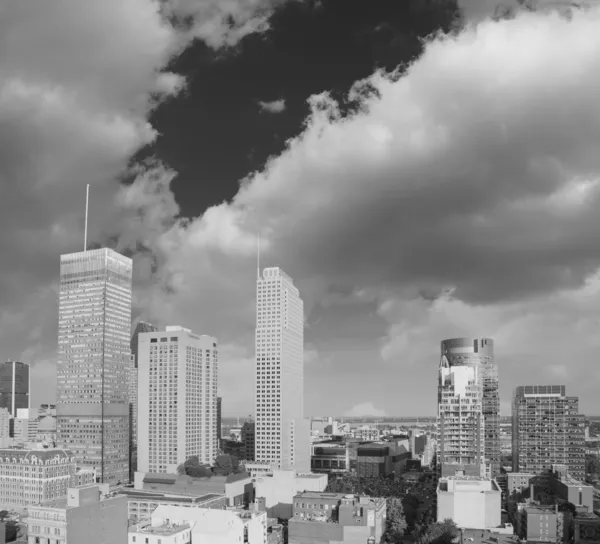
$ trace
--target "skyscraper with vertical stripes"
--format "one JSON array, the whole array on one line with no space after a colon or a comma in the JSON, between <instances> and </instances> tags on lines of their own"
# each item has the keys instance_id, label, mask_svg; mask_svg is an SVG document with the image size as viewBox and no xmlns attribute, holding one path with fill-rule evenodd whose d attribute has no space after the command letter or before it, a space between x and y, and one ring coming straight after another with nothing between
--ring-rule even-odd
<instances>
[{"instance_id":1,"label":"skyscraper with vertical stripes","mask_svg":"<svg viewBox=\"0 0 600 544\"><path fill-rule=\"evenodd\" d=\"M270 464L273 468L294 469L301 472L310 470L309 439L309 426L304 417L304 329L303 302L293 281L280 267L265 268L257 280L256 351L256 389L255 462Z\"/></svg>"},{"instance_id":2,"label":"skyscraper with vertical stripes","mask_svg":"<svg viewBox=\"0 0 600 544\"><path fill-rule=\"evenodd\" d=\"M57 444L73 452L79 465L96 469L98 481L113 484L128 481L129 433L129 380L131 360L130 343L132 283L132 260L110 249L104 248L63 255L60 262L57 386Z\"/></svg>"}]
</instances>

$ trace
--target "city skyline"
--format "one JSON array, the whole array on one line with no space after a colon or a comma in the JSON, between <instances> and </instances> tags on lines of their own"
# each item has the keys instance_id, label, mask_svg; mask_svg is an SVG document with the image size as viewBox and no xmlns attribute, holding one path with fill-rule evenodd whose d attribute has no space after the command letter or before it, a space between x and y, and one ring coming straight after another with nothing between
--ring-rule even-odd
<instances>
[{"instance_id":1,"label":"city skyline","mask_svg":"<svg viewBox=\"0 0 600 544\"><path fill-rule=\"evenodd\" d=\"M581 413L595 413L600 373L595 365L600 294L598 232L600 126L595 93L599 84L600 6L572 10L572 17L535 9L492 20L497 2L468 0L431 2L376 0L368 11L360 0L217 2L172 2L174 13L166 19L151 0L109 0L101 18L91 4L65 0L64 11L40 4L35 15L16 1L4 15L10 46L0 60L1 219L0 240L0 358L32 363L31 402L56 402L48 384L56 382L56 324L59 256L83 247L85 185L90 184L89 248L110 247L134 260L132 317L162 326L175 323L219 337L224 415L252 412L255 391L238 383L252 383L254 368L256 234L261 232L263 266L279 266L293 277L305 303L305 415L327 413L349 416L434 413L439 339L470 336L495 338L502 414L509 414L512 389L544 377L578 395Z\"/></svg>"}]
</instances>

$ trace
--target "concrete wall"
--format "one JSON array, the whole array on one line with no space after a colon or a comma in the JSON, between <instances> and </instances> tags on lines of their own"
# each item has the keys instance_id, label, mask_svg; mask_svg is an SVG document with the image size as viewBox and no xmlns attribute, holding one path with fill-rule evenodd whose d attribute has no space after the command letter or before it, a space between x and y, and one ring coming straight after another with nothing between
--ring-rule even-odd
<instances>
[{"instance_id":1,"label":"concrete wall","mask_svg":"<svg viewBox=\"0 0 600 544\"><path fill-rule=\"evenodd\" d=\"M67 510L67 536L68 542L91 544L122 544L128 541L128 530L127 497L116 497L110 499Z\"/></svg>"},{"instance_id":2,"label":"concrete wall","mask_svg":"<svg viewBox=\"0 0 600 544\"><path fill-rule=\"evenodd\" d=\"M344 541L344 527L338 524L297 520L290 520L288 527L288 544L328 544L332 541Z\"/></svg>"}]
</instances>

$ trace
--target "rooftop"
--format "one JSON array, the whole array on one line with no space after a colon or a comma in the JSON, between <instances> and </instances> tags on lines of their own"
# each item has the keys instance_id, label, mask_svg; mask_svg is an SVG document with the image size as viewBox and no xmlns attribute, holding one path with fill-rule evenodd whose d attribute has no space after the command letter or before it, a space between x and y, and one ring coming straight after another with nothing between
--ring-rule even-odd
<instances>
[{"instance_id":1,"label":"rooftop","mask_svg":"<svg viewBox=\"0 0 600 544\"><path fill-rule=\"evenodd\" d=\"M193 496L186 494L170 494L148 491L135 490L124 488L120 490L120 494L127 496L128 498L142 500L166 502L188 503L193 504L200 504L214 500L225 496L226 495L212 493Z\"/></svg>"},{"instance_id":2,"label":"rooftop","mask_svg":"<svg viewBox=\"0 0 600 544\"><path fill-rule=\"evenodd\" d=\"M498 534L492 533L486 530L465 529L463 532L463 544L512 544L519 543L518 537L514 535Z\"/></svg>"},{"instance_id":3,"label":"rooftop","mask_svg":"<svg viewBox=\"0 0 600 544\"><path fill-rule=\"evenodd\" d=\"M12 459L17 459L18 463L22 459L30 462L45 461L56 459L63 461L73 458L71 451L58 448L41 448L37 449L27 448L8 448L6 449L0 449L0 462L12 462Z\"/></svg>"},{"instance_id":4,"label":"rooftop","mask_svg":"<svg viewBox=\"0 0 600 544\"><path fill-rule=\"evenodd\" d=\"M185 523L181 524L175 524L165 523L158 526L144 525L133 526L129 528L129 532L151 535L162 536L170 536L191 528L189 524Z\"/></svg>"}]
</instances>

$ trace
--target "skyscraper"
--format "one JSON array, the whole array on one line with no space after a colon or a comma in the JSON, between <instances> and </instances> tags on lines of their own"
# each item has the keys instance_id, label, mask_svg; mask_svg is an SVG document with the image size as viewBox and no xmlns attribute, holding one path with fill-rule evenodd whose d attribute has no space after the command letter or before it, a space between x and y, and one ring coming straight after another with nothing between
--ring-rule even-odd
<instances>
[{"instance_id":1,"label":"skyscraper","mask_svg":"<svg viewBox=\"0 0 600 544\"><path fill-rule=\"evenodd\" d=\"M217 396L217 416L216 433L217 447L220 451L221 447L222 423L222 398Z\"/></svg>"},{"instance_id":2,"label":"skyscraper","mask_svg":"<svg viewBox=\"0 0 600 544\"><path fill-rule=\"evenodd\" d=\"M141 333L139 337L138 372L138 470L144 472L171 473L191 456L198 456L202 463L213 463L217 453L216 427L217 419L218 353L217 340L211 336L193 334L190 330L176 326L168 326L165 331Z\"/></svg>"},{"instance_id":3,"label":"skyscraper","mask_svg":"<svg viewBox=\"0 0 600 544\"><path fill-rule=\"evenodd\" d=\"M533 385L517 387L513 395L512 412L512 433L513 471L539 474L551 469L552 464L565 464L570 474L577 479L585 480L585 443L584 438L585 416L578 412L578 397L567 397L565 385Z\"/></svg>"},{"instance_id":4,"label":"skyscraper","mask_svg":"<svg viewBox=\"0 0 600 544\"><path fill-rule=\"evenodd\" d=\"M152 324L145 322L141 321L137 323L137 324L132 335L130 345L131 353L133 357L134 363L134 367L138 369L138 338L140 333L149 332L154 332L158 331L158 327Z\"/></svg>"},{"instance_id":5,"label":"skyscraper","mask_svg":"<svg viewBox=\"0 0 600 544\"><path fill-rule=\"evenodd\" d=\"M6 408L12 417L16 417L17 409L25 409L29 408L30 369L28 364L14 361L8 361L0 364L0 408Z\"/></svg>"},{"instance_id":6,"label":"skyscraper","mask_svg":"<svg viewBox=\"0 0 600 544\"><path fill-rule=\"evenodd\" d=\"M454 470L464 470L468 474L495 477L500 470L499 409L498 378L497 368L493 356L493 340L486 338L458 338L445 340L441 344L441 360L439 370L438 403L438 465L444 476L453 474Z\"/></svg>"},{"instance_id":7,"label":"skyscraper","mask_svg":"<svg viewBox=\"0 0 600 544\"><path fill-rule=\"evenodd\" d=\"M108 248L61 255L60 278L58 348L57 383L57 441L59 445L72 451L79 465L96 468L99 481L114 484L128 480L129 431L129 409L128 390L131 359L130 344L132 280L132 260Z\"/></svg>"},{"instance_id":8,"label":"skyscraper","mask_svg":"<svg viewBox=\"0 0 600 544\"><path fill-rule=\"evenodd\" d=\"M304 333L303 302L291 278L278 267L264 269L263 274L257 280L256 361L256 415L255 462L271 464L274 468L294 468L299 471L310 471L309 440L309 423L303 418L304 390L304 366L303 355Z\"/></svg>"},{"instance_id":9,"label":"skyscraper","mask_svg":"<svg viewBox=\"0 0 600 544\"><path fill-rule=\"evenodd\" d=\"M138 403L138 338L140 333L158 331L158 327L146 322L138 322L132 335L130 344L131 356L131 360L129 380L129 438L130 442L129 449L129 461L130 481L133 477L135 468L134 454L137 448Z\"/></svg>"}]
</instances>

